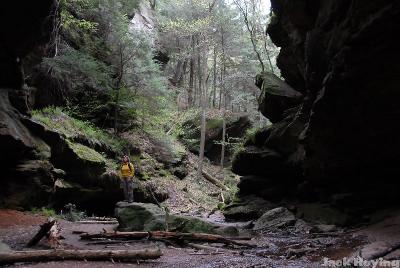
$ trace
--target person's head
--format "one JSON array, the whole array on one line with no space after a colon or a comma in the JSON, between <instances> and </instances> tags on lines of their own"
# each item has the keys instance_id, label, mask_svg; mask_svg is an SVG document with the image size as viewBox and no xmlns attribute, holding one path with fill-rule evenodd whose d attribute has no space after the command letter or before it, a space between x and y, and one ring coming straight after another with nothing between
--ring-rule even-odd
<instances>
[{"instance_id":1,"label":"person's head","mask_svg":"<svg viewBox=\"0 0 400 268\"><path fill-rule=\"evenodd\" d=\"M129 159L128 155L124 155L122 159L122 162L125 163L129 163Z\"/></svg>"}]
</instances>

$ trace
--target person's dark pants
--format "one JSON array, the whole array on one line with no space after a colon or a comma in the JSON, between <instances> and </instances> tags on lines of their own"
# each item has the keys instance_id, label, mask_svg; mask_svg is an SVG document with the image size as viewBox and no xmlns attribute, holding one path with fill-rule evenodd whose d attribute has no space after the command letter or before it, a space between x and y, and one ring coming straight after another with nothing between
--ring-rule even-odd
<instances>
[{"instance_id":1,"label":"person's dark pants","mask_svg":"<svg viewBox=\"0 0 400 268\"><path fill-rule=\"evenodd\" d=\"M127 200L129 201L127 202L133 202L133 178L129 177L130 178L122 178L121 183L122 188L124 192L124 199Z\"/></svg>"}]
</instances>

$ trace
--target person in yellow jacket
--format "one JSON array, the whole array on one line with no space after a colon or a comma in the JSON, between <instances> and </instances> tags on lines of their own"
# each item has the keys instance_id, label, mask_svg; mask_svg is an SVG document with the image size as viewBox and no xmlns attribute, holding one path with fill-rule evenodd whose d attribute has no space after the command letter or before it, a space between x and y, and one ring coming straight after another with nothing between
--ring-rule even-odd
<instances>
[{"instance_id":1,"label":"person in yellow jacket","mask_svg":"<svg viewBox=\"0 0 400 268\"><path fill-rule=\"evenodd\" d=\"M133 202L133 179L135 172L133 164L130 161L129 157L126 155L124 155L122 160L122 164L120 168L121 178L121 188L123 188L125 201L127 201L131 203Z\"/></svg>"}]
</instances>

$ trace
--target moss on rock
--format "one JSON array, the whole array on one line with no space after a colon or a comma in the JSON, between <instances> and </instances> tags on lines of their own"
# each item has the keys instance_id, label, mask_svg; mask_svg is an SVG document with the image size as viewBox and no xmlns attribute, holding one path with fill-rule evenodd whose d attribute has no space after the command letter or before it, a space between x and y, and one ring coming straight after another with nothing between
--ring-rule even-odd
<instances>
[{"instance_id":1,"label":"moss on rock","mask_svg":"<svg viewBox=\"0 0 400 268\"><path fill-rule=\"evenodd\" d=\"M106 158L96 151L84 145L77 143L72 142L67 140L68 145L78 157L86 161L99 163L104 164L106 163Z\"/></svg>"}]
</instances>

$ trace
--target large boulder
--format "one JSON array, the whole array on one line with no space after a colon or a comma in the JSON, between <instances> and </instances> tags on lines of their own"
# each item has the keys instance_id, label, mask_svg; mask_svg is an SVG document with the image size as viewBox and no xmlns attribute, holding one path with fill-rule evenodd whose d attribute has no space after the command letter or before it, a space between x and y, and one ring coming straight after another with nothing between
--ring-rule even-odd
<instances>
[{"instance_id":1,"label":"large boulder","mask_svg":"<svg viewBox=\"0 0 400 268\"><path fill-rule=\"evenodd\" d=\"M234 159L232 163L232 171L239 175L256 175L270 177L274 177L279 174L284 170L284 160L280 154L273 150L266 148L261 148L253 146L248 146L243 150L236 154Z\"/></svg>"},{"instance_id":2,"label":"large boulder","mask_svg":"<svg viewBox=\"0 0 400 268\"><path fill-rule=\"evenodd\" d=\"M157 205L149 203L134 203L120 202L116 204L115 214L119 223L118 229L122 231L147 231L166 230L167 224L169 229L172 230L172 229L183 232L193 232L216 233L223 233L227 231L227 229L195 217L172 215L167 215L164 209L157 206ZM228 233L233 233L230 229Z\"/></svg>"},{"instance_id":3,"label":"large boulder","mask_svg":"<svg viewBox=\"0 0 400 268\"><path fill-rule=\"evenodd\" d=\"M255 230L272 229L277 229L294 225L296 222L296 218L294 214L287 209L282 207L279 207L268 211L261 216L257 221L255 221L253 229Z\"/></svg>"},{"instance_id":4,"label":"large boulder","mask_svg":"<svg viewBox=\"0 0 400 268\"><path fill-rule=\"evenodd\" d=\"M270 121L274 123L279 121L283 119L283 115L286 110L293 107L297 105L301 102L302 94L293 89L292 87L283 81L273 73L266 72L261 74L256 77L257 84L260 85L261 93L259 99L259 108L262 114L267 117Z\"/></svg>"},{"instance_id":5,"label":"large boulder","mask_svg":"<svg viewBox=\"0 0 400 268\"><path fill-rule=\"evenodd\" d=\"M51 148L51 160L57 168L64 170L71 181L76 182L85 186L96 186L100 177L106 170L106 158L96 150L78 142L74 142L74 136L70 137L55 130L51 129L45 125L35 120L30 119L25 121L25 124L38 136L45 140L47 144L49 144Z\"/></svg>"},{"instance_id":6,"label":"large boulder","mask_svg":"<svg viewBox=\"0 0 400 268\"><path fill-rule=\"evenodd\" d=\"M238 201L226 206L223 211L223 214L227 220L238 221L245 221L257 219L263 215L266 211L272 208L272 204L261 198L253 195L251 196L243 196L240 201Z\"/></svg>"}]
</instances>

